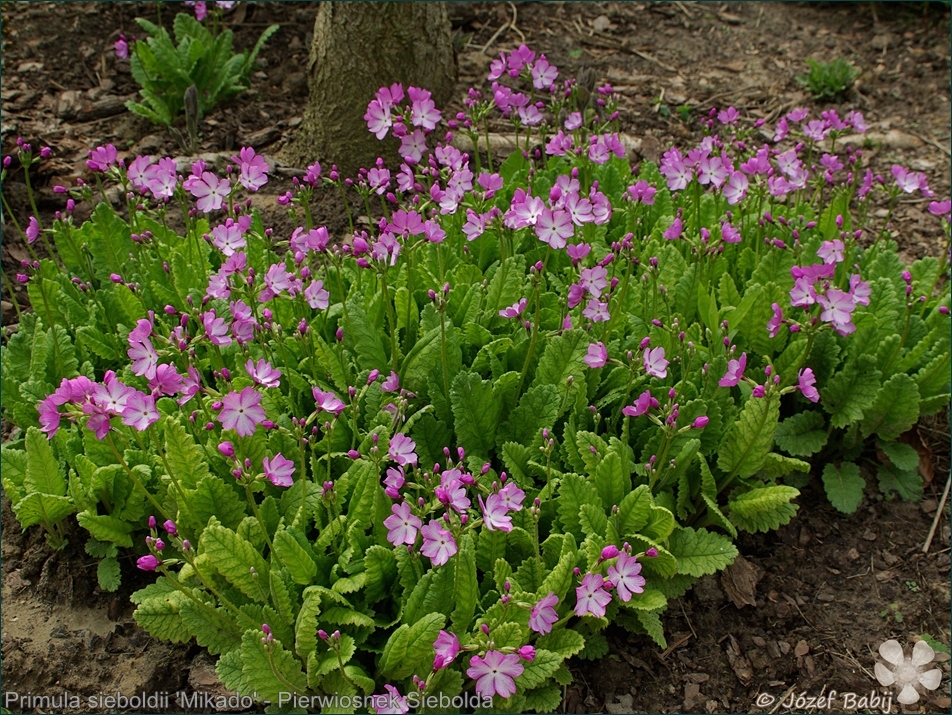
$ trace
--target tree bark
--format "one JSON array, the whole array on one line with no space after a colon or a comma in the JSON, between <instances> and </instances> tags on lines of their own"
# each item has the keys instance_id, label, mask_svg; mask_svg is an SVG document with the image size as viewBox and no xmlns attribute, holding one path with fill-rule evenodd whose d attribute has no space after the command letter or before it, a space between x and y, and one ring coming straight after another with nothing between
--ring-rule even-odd
<instances>
[{"instance_id":1,"label":"tree bark","mask_svg":"<svg viewBox=\"0 0 952 715\"><path fill-rule=\"evenodd\" d=\"M389 136L381 143L368 130L363 117L378 88L397 82L430 90L439 109L450 99L456 82L457 70L447 10L444 3L418 2L321 2L316 18L308 68L309 99L302 121L293 140L284 151L282 159L290 165L303 167L317 160L326 165L337 164L342 176L354 175L358 167L372 167L377 156L394 158L400 142Z\"/></svg>"}]
</instances>

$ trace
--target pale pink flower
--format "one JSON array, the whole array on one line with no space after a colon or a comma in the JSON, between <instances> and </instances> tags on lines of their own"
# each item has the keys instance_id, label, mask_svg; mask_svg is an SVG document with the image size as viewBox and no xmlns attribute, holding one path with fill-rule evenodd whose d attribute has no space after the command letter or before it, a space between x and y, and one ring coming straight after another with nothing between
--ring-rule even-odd
<instances>
[{"instance_id":1,"label":"pale pink flower","mask_svg":"<svg viewBox=\"0 0 952 715\"><path fill-rule=\"evenodd\" d=\"M133 427L139 431L143 431L159 420L160 415L156 409L154 397L135 390L128 398L122 413L122 420L125 425Z\"/></svg>"},{"instance_id":2,"label":"pale pink flower","mask_svg":"<svg viewBox=\"0 0 952 715\"><path fill-rule=\"evenodd\" d=\"M577 603L574 611L579 617L589 614L597 618L605 616L607 606L611 600L611 594L604 590L605 579L599 574L587 573L583 578L581 585L576 588Z\"/></svg>"},{"instance_id":3,"label":"pale pink flower","mask_svg":"<svg viewBox=\"0 0 952 715\"><path fill-rule=\"evenodd\" d=\"M398 504L393 504L391 510L392 514L383 521L384 525L388 530L387 540L395 546L403 544L414 545L423 522L412 513L410 504L406 501Z\"/></svg>"},{"instance_id":4,"label":"pale pink flower","mask_svg":"<svg viewBox=\"0 0 952 715\"><path fill-rule=\"evenodd\" d=\"M551 590L546 596L536 603L530 612L529 626L531 630L544 635L550 632L553 626L558 620L558 615L555 609L559 599Z\"/></svg>"},{"instance_id":5,"label":"pale pink flower","mask_svg":"<svg viewBox=\"0 0 952 715\"><path fill-rule=\"evenodd\" d=\"M642 566L635 557L623 551L618 557L616 564L609 567L607 571L608 578L614 585L620 599L624 602L629 602L633 594L643 593L646 580L640 574Z\"/></svg>"},{"instance_id":6,"label":"pale pink flower","mask_svg":"<svg viewBox=\"0 0 952 715\"><path fill-rule=\"evenodd\" d=\"M281 453L277 453L272 459L265 457L263 460L263 467L265 475L270 482L275 486L280 487L291 487L294 482L293 478L295 470L294 462L284 457Z\"/></svg>"},{"instance_id":7,"label":"pale pink flower","mask_svg":"<svg viewBox=\"0 0 952 715\"><path fill-rule=\"evenodd\" d=\"M486 652L485 659L475 655L470 659L470 666L467 670L467 675L477 681L475 689L476 693L485 697L491 697L498 695L503 698L508 698L515 694L517 690L514 679L523 673L524 669L517 654L504 654L499 651L491 650Z\"/></svg>"},{"instance_id":8,"label":"pale pink flower","mask_svg":"<svg viewBox=\"0 0 952 715\"><path fill-rule=\"evenodd\" d=\"M222 401L223 406L219 414L219 420L223 429L234 429L241 436L252 436L255 432L258 425L266 419L266 414L260 403L263 396L252 387L248 386L239 393L234 391L225 396Z\"/></svg>"},{"instance_id":9,"label":"pale pink flower","mask_svg":"<svg viewBox=\"0 0 952 715\"><path fill-rule=\"evenodd\" d=\"M662 379L666 378L667 374L667 367L670 363L665 358L665 351L663 347L649 348L644 351L643 362L647 374Z\"/></svg>"},{"instance_id":10,"label":"pale pink flower","mask_svg":"<svg viewBox=\"0 0 952 715\"><path fill-rule=\"evenodd\" d=\"M259 359L256 364L253 360L249 359L245 364L245 368L248 374L256 384L260 385L267 388L274 388L279 386L282 372L276 369L265 359Z\"/></svg>"},{"instance_id":11,"label":"pale pink flower","mask_svg":"<svg viewBox=\"0 0 952 715\"><path fill-rule=\"evenodd\" d=\"M397 433L391 438L388 453L391 459L392 459L402 466L410 465L415 466L417 463L417 456L415 452L416 444L413 440L401 433Z\"/></svg>"},{"instance_id":12,"label":"pale pink flower","mask_svg":"<svg viewBox=\"0 0 952 715\"><path fill-rule=\"evenodd\" d=\"M604 367L607 362L607 348L601 341L589 344L587 353L583 360L589 367L594 369Z\"/></svg>"},{"instance_id":13,"label":"pale pink flower","mask_svg":"<svg viewBox=\"0 0 952 715\"><path fill-rule=\"evenodd\" d=\"M798 387L805 398L815 403L819 401L820 395L814 386L816 382L815 376L811 368L805 368L798 373Z\"/></svg>"},{"instance_id":14,"label":"pale pink flower","mask_svg":"<svg viewBox=\"0 0 952 715\"><path fill-rule=\"evenodd\" d=\"M747 358L746 353L743 353L739 360L731 359L728 363L728 367L724 376L719 380L718 385L721 387L732 387L738 385L740 380L743 376L747 362Z\"/></svg>"},{"instance_id":15,"label":"pale pink flower","mask_svg":"<svg viewBox=\"0 0 952 715\"><path fill-rule=\"evenodd\" d=\"M441 521L431 520L428 524L422 527L421 531L424 540L421 549L423 555L429 557L434 566L441 566L447 563L451 557L457 553L458 548L452 534L448 529L444 529Z\"/></svg>"},{"instance_id":16,"label":"pale pink flower","mask_svg":"<svg viewBox=\"0 0 952 715\"><path fill-rule=\"evenodd\" d=\"M227 178L221 179L211 172L203 172L200 179L190 184L189 192L197 199L196 208L204 213L208 213L212 211L221 209L230 192L230 183Z\"/></svg>"}]
</instances>

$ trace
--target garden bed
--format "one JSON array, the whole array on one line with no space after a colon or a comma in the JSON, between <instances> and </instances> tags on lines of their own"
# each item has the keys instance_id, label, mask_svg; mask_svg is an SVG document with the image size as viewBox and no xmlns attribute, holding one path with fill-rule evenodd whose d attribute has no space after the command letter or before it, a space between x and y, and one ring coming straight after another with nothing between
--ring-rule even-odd
<instances>
[{"instance_id":1,"label":"garden bed","mask_svg":"<svg viewBox=\"0 0 952 715\"><path fill-rule=\"evenodd\" d=\"M873 490L850 518L836 513L813 485L799 497L800 514L779 532L741 538L738 547L751 569L747 579L737 566L730 586L710 576L672 605L663 619L670 647L662 653L649 639L609 630L610 654L596 663L572 662L575 679L562 706L568 711L731 711L772 710L758 695L831 691L864 693L878 687L871 675L875 650L883 640L929 634L948 644L948 516L944 516L929 554L921 553L949 469L946 419L921 422L917 434L931 454L921 467L932 474L922 505L882 500ZM620 92L622 130L640 140L640 158L655 161L671 142L686 144L701 137L699 117L713 104L774 120L798 105L820 109L793 80L807 57L849 56L864 73L843 107L863 110L873 138L865 157L885 176L893 162L924 171L938 197L948 196L948 10L878 6L876 18L868 6L850 8L764 4L701 5L690 3L651 5L603 3L550 9L531 4L515 6L477 4L453 10L458 28L472 37L460 56L460 86L482 83L489 57L478 50L494 38L490 52L525 41L570 75L588 66ZM3 513L3 659L5 692L40 693L63 689L76 694L211 690L213 671L198 647L173 646L151 639L132 622L128 593L146 583L129 560L123 562L124 587L110 595L95 589L94 560L82 551L79 529L65 552L51 552L36 529L22 536L5 501ZM111 47L120 32L135 33L132 16L155 16L153 5L105 7L100 5L34 6L4 4L3 154L9 153L17 135L55 147L54 157L38 166L45 224L62 205L51 189L82 173L88 147L111 142L132 153L177 154L177 147L148 124L124 112L95 119L91 113L112 112L104 98L127 96L135 91L127 69L117 70ZM249 46L265 26L278 21L283 27L266 48L252 87L256 101L236 100L232 111L212 114L202 151L217 152L252 143L265 155L275 154L301 117L306 96L305 64L314 8L260 4L247 6L244 23L236 27L239 47ZM904 259L936 254L943 237L919 196L900 201L895 217ZM287 234L293 226L273 200L290 187L279 172L255 199L267 225ZM338 236L347 222L329 196L314 218ZM27 253L5 232L3 271L10 277ZM939 690L919 703L926 713L948 710L948 691ZM29 210L14 173L3 188L16 210ZM514 20L513 27L495 37L496 29ZM4 304L4 324L15 319ZM749 604L738 609L727 594Z\"/></svg>"}]
</instances>

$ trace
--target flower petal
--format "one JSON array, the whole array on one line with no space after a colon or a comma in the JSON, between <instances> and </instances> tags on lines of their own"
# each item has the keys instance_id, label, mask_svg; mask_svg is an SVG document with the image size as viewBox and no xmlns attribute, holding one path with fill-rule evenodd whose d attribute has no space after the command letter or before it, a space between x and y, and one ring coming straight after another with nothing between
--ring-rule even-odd
<instances>
[{"instance_id":1,"label":"flower petal","mask_svg":"<svg viewBox=\"0 0 952 715\"><path fill-rule=\"evenodd\" d=\"M938 669L935 669L919 674L918 683L928 690L935 690L939 686L942 676L942 671Z\"/></svg>"},{"instance_id":2,"label":"flower petal","mask_svg":"<svg viewBox=\"0 0 952 715\"><path fill-rule=\"evenodd\" d=\"M919 640L914 647L912 657L912 665L918 668L932 662L934 658L935 653L931 646L924 640Z\"/></svg>"},{"instance_id":3,"label":"flower petal","mask_svg":"<svg viewBox=\"0 0 952 715\"><path fill-rule=\"evenodd\" d=\"M904 655L901 645L893 638L882 643L879 649L880 654L885 660L894 665L899 666L903 664L904 660Z\"/></svg>"},{"instance_id":4,"label":"flower petal","mask_svg":"<svg viewBox=\"0 0 952 715\"><path fill-rule=\"evenodd\" d=\"M874 670L877 679L881 685L888 686L893 684L896 679L894 673L881 663L876 662Z\"/></svg>"},{"instance_id":5,"label":"flower petal","mask_svg":"<svg viewBox=\"0 0 952 715\"><path fill-rule=\"evenodd\" d=\"M911 684L905 684L897 699L899 703L906 704L911 704L917 702L919 699L919 694Z\"/></svg>"}]
</instances>

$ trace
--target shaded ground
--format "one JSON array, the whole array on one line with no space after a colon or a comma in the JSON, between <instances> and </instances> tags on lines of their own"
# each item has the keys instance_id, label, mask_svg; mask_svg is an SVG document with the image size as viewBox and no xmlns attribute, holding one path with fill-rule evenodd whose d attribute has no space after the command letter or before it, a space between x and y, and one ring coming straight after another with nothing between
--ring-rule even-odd
<instances>
[{"instance_id":1,"label":"shaded ground","mask_svg":"<svg viewBox=\"0 0 952 715\"><path fill-rule=\"evenodd\" d=\"M621 94L624 131L640 140L638 160L656 160L672 141L684 146L701 136L700 120L711 106L735 105L742 113L772 122L797 105L820 109L794 80L809 59L848 58L863 74L839 107L863 110L873 139L865 155L886 176L893 162L924 171L939 198L949 196L949 13L946 5L915 3L866 4L676 3L454 4L450 12L466 46L460 52L460 88L483 83L490 56L525 41L571 77L589 66ZM919 427L923 441L932 448L933 481L926 486L923 505L881 501L872 491L853 517L837 515L811 487L803 493L799 517L778 533L742 538L739 546L749 568L748 605L738 608L728 597L745 579L740 571L725 589L720 578L709 578L672 605L664 622L670 648L662 653L650 641L611 631L611 654L597 663L576 663L576 683L566 691L565 711L789 712L782 695L883 691L871 676L878 644L891 637L908 646L923 633L949 644L949 527L948 504L928 555L921 552L949 471L948 424L944 418ZM58 694L122 693L212 690L211 665L200 649L156 642L134 626L127 597L141 577L129 562L123 564L124 588L117 594L100 593L95 585L95 560L83 553L79 534L64 552L51 552L35 529L23 535L3 499L3 692ZM120 32L140 34L134 16L157 20L156 4L4 3L1 150L9 154L18 135L56 150L38 169L40 210L47 222L63 203L51 190L84 174L87 149L110 142L126 152L179 155L177 144L148 123L121 110L121 101L136 93L126 62L117 61L111 47ZM262 54L250 92L203 121L203 152L229 151L248 144L275 156L300 120L307 92L305 70L315 8L299 3L245 3L230 16L238 48L249 47L269 23L282 25ZM909 259L937 252L941 229L920 198L906 197L895 212L903 253ZM288 189L290 180L278 173L255 200L269 226L286 235L294 226L272 199ZM3 269L8 278L28 255L9 224L4 224ZM339 234L346 222L335 196L319 195L315 218ZM29 213L21 175L14 171L2 188L21 223ZM949 711L948 663L942 687L914 707L923 712ZM16 322L5 286L2 322ZM827 711L849 710L839 698ZM161 20L170 23L173 12L166 6Z\"/></svg>"}]
</instances>

